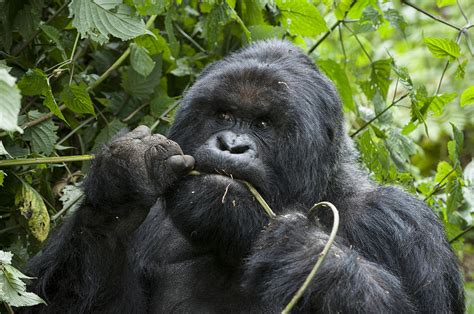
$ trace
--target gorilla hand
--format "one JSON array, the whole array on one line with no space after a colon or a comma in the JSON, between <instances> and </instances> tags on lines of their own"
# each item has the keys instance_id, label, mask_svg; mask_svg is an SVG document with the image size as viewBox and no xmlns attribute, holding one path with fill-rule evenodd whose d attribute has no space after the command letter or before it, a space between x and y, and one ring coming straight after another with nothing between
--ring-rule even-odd
<instances>
[{"instance_id":1,"label":"gorilla hand","mask_svg":"<svg viewBox=\"0 0 474 314\"><path fill-rule=\"evenodd\" d=\"M110 213L114 218L120 212L127 217L130 211L142 211L146 213L156 200L182 176L191 170L194 165L194 158L188 155L184 155L179 145L163 136L158 134L152 134L149 128L145 126L140 126L130 132L113 140L108 146L104 147L94 160L91 171L85 182L86 205L105 213Z\"/></svg>"}]
</instances>

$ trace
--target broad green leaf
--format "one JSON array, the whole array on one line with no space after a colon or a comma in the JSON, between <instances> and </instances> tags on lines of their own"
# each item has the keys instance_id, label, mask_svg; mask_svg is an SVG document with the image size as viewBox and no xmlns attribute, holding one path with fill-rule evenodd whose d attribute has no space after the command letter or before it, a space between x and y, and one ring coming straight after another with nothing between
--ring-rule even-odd
<instances>
[{"instance_id":1,"label":"broad green leaf","mask_svg":"<svg viewBox=\"0 0 474 314\"><path fill-rule=\"evenodd\" d=\"M46 155L50 155L54 150L54 146L58 138L56 134L57 127L52 120L47 120L26 129L24 134L23 139L30 142L32 150L37 153L41 153ZM31 111L25 116L21 116L19 120L23 123L39 118L42 114L37 111Z\"/></svg>"},{"instance_id":2,"label":"broad green leaf","mask_svg":"<svg viewBox=\"0 0 474 314\"><path fill-rule=\"evenodd\" d=\"M397 166L402 169L406 168L405 164L406 165L410 159L411 156L416 153L415 145L412 140L408 137L402 135L396 128L389 130L389 135L385 142L386 146L390 153Z\"/></svg>"},{"instance_id":3,"label":"broad green leaf","mask_svg":"<svg viewBox=\"0 0 474 314\"><path fill-rule=\"evenodd\" d=\"M343 104L344 110L348 112L355 110L355 105L352 96L352 90L348 79L345 71L340 64L333 60L328 59L326 60L318 60L317 63L318 65L330 79L334 82L339 93L341 97Z\"/></svg>"},{"instance_id":4,"label":"broad green leaf","mask_svg":"<svg viewBox=\"0 0 474 314\"><path fill-rule=\"evenodd\" d=\"M55 99L50 86L48 77L46 75L42 70L36 68L28 70L23 76L18 83L18 86L23 94L28 96L43 95L45 98L42 104L47 107L54 114L61 119L66 122L66 121Z\"/></svg>"},{"instance_id":5,"label":"broad green leaf","mask_svg":"<svg viewBox=\"0 0 474 314\"><path fill-rule=\"evenodd\" d=\"M131 49L130 60L132 68L138 73L142 75L143 77L147 77L154 69L155 63L150 56L148 51L144 48L136 44L133 43L130 45Z\"/></svg>"},{"instance_id":6,"label":"broad green leaf","mask_svg":"<svg viewBox=\"0 0 474 314\"><path fill-rule=\"evenodd\" d=\"M297 35L311 37L318 35L328 30L325 20L322 17L318 10L313 4L306 1L296 0L275 0L276 3L282 15L278 18L284 28L288 29L289 33L295 36Z\"/></svg>"},{"instance_id":7,"label":"broad green leaf","mask_svg":"<svg viewBox=\"0 0 474 314\"><path fill-rule=\"evenodd\" d=\"M69 4L70 14L73 19L72 24L81 34L82 38L89 38L101 44L106 43L111 35L124 40L128 40L144 34L151 34L146 28L144 22L140 18L133 15L129 7L123 4L121 0L74 0Z\"/></svg>"},{"instance_id":8,"label":"broad green leaf","mask_svg":"<svg viewBox=\"0 0 474 314\"><path fill-rule=\"evenodd\" d=\"M265 25L261 24L263 25L253 25L248 27L249 30L251 34L251 37L253 41L269 39L276 38L281 39L286 32L286 30L282 27L269 25Z\"/></svg>"},{"instance_id":9,"label":"broad green leaf","mask_svg":"<svg viewBox=\"0 0 474 314\"><path fill-rule=\"evenodd\" d=\"M437 170L435 178L435 182L439 184L445 182L449 177L454 176L455 176L455 174L451 165L445 161L440 161L437 166Z\"/></svg>"},{"instance_id":10,"label":"broad green leaf","mask_svg":"<svg viewBox=\"0 0 474 314\"><path fill-rule=\"evenodd\" d=\"M47 237L49 233L50 223L50 218L45 204L39 193L26 182L22 182L22 186L21 191L18 192L15 199L16 205L20 213L26 220L28 224L28 227L31 233L38 241L43 242Z\"/></svg>"},{"instance_id":11,"label":"broad green leaf","mask_svg":"<svg viewBox=\"0 0 474 314\"><path fill-rule=\"evenodd\" d=\"M6 173L2 170L0 170L0 186L3 186L5 175L6 177Z\"/></svg>"},{"instance_id":12,"label":"broad green leaf","mask_svg":"<svg viewBox=\"0 0 474 314\"><path fill-rule=\"evenodd\" d=\"M61 55L63 59L64 60L68 59L64 48L62 43L60 39L60 35L61 35L60 31L54 27L46 24L44 24L40 26L41 30L46 34L48 38L52 40L61 53Z\"/></svg>"},{"instance_id":13,"label":"broad green leaf","mask_svg":"<svg viewBox=\"0 0 474 314\"><path fill-rule=\"evenodd\" d=\"M31 306L36 305L41 303L46 304L45 301L35 294L30 292L26 292L26 285L21 279L32 279L34 278L25 275L11 265L2 262L0 269L0 300L12 306L18 307ZM6 253L6 252L0 251Z\"/></svg>"},{"instance_id":14,"label":"broad green leaf","mask_svg":"<svg viewBox=\"0 0 474 314\"><path fill-rule=\"evenodd\" d=\"M153 70L147 77L143 77L142 75L138 73L131 67L126 68L122 74L122 86L127 93L138 98L143 99L148 97L153 94L154 88L159 84L161 75L161 67L162 65L161 58L157 57L155 61L156 62L155 66Z\"/></svg>"},{"instance_id":15,"label":"broad green leaf","mask_svg":"<svg viewBox=\"0 0 474 314\"><path fill-rule=\"evenodd\" d=\"M170 48L168 43L165 38L161 36L158 29L152 29L153 36L141 36L135 39L135 42L140 46L144 48L148 51L151 56L162 54L163 59L167 62L171 63L175 60L172 56Z\"/></svg>"},{"instance_id":16,"label":"broad green leaf","mask_svg":"<svg viewBox=\"0 0 474 314\"><path fill-rule=\"evenodd\" d=\"M92 151L95 152L99 151L102 146L112 139L113 136L117 134L120 130L124 129L128 126L117 119L114 119L103 128L97 136L95 140L94 147L93 145Z\"/></svg>"},{"instance_id":17,"label":"broad green leaf","mask_svg":"<svg viewBox=\"0 0 474 314\"><path fill-rule=\"evenodd\" d=\"M439 8L441 8L447 6L456 4L456 0L436 0L436 3Z\"/></svg>"},{"instance_id":18,"label":"broad green leaf","mask_svg":"<svg viewBox=\"0 0 474 314\"><path fill-rule=\"evenodd\" d=\"M460 55L460 48L458 44L451 39L441 38L435 38L425 37L424 41L428 48L435 57L440 58L448 58L452 60L458 58Z\"/></svg>"},{"instance_id":19,"label":"broad green leaf","mask_svg":"<svg viewBox=\"0 0 474 314\"><path fill-rule=\"evenodd\" d=\"M16 79L8 73L7 69L1 68L0 71L0 129L13 132L16 131L23 133L23 131L17 124L18 115L20 110L21 104L21 97L20 92L18 88L15 83Z\"/></svg>"},{"instance_id":20,"label":"broad green leaf","mask_svg":"<svg viewBox=\"0 0 474 314\"><path fill-rule=\"evenodd\" d=\"M67 106L67 108L74 112L79 113L89 113L95 115L93 104L91 100L88 92L85 85L66 85L61 93L60 97L62 102Z\"/></svg>"},{"instance_id":21,"label":"broad green leaf","mask_svg":"<svg viewBox=\"0 0 474 314\"><path fill-rule=\"evenodd\" d=\"M472 86L464 90L460 98L460 104L463 108L465 105L469 105L474 104L474 86Z\"/></svg>"},{"instance_id":22,"label":"broad green leaf","mask_svg":"<svg viewBox=\"0 0 474 314\"><path fill-rule=\"evenodd\" d=\"M36 68L34 69L29 69L21 78L18 83L18 87L19 87L23 95L29 96L44 95L49 88L48 79L46 75L42 70Z\"/></svg>"},{"instance_id":23,"label":"broad green leaf","mask_svg":"<svg viewBox=\"0 0 474 314\"><path fill-rule=\"evenodd\" d=\"M387 96L389 86L391 81L390 77L392 65L392 59L382 59L376 61L372 63L371 67L371 71L370 80L362 84L361 86L368 99L373 99L377 92L377 90L384 101L385 101Z\"/></svg>"},{"instance_id":24,"label":"broad green leaf","mask_svg":"<svg viewBox=\"0 0 474 314\"><path fill-rule=\"evenodd\" d=\"M455 73L455 78L458 80L463 80L465 76L465 72L466 66L468 62L468 60L467 59L462 62L459 63Z\"/></svg>"},{"instance_id":25,"label":"broad green leaf","mask_svg":"<svg viewBox=\"0 0 474 314\"><path fill-rule=\"evenodd\" d=\"M249 24L249 30L252 25L256 26L257 25L262 26L266 25L264 17L263 10L265 7L265 1L246 0L242 0L241 3L242 18L247 26ZM253 41L256 39L252 37Z\"/></svg>"},{"instance_id":26,"label":"broad green leaf","mask_svg":"<svg viewBox=\"0 0 474 314\"><path fill-rule=\"evenodd\" d=\"M202 32L203 38L205 38L211 50L215 49L224 39L222 31L226 25L232 21L232 18L230 14L229 10L227 10L227 6L223 4L224 5L218 5L213 7L210 13L204 18Z\"/></svg>"},{"instance_id":27,"label":"broad green leaf","mask_svg":"<svg viewBox=\"0 0 474 314\"><path fill-rule=\"evenodd\" d=\"M433 111L435 117L436 116L440 116L444 111L444 107L452 101L457 97L457 93L449 93L445 94L442 94L434 96L429 106L429 109Z\"/></svg>"}]
</instances>

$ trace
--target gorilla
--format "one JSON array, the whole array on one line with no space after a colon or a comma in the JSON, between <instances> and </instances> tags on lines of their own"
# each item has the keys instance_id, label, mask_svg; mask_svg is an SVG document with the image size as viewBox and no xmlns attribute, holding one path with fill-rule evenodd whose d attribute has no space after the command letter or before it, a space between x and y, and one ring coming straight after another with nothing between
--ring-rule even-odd
<instances>
[{"instance_id":1,"label":"gorilla","mask_svg":"<svg viewBox=\"0 0 474 314\"><path fill-rule=\"evenodd\" d=\"M142 126L113 140L98 154L84 183L85 201L29 265L29 274L36 277L30 288L44 298L48 304L24 309L24 313L276 313L283 309L305 280L327 242L333 221L331 211L321 207L308 216L308 209L318 201L330 201L339 209L340 225L337 237L316 276L293 309L293 313L464 313L463 285L456 258L447 242L442 226L433 212L420 200L396 187L377 185L357 163L358 157L351 140L346 133L340 99L333 85L300 49L285 41L270 40L254 43L207 67L184 96L167 138ZM269 218L241 180L252 183L277 215ZM188 176L193 168L203 175Z\"/></svg>"}]
</instances>

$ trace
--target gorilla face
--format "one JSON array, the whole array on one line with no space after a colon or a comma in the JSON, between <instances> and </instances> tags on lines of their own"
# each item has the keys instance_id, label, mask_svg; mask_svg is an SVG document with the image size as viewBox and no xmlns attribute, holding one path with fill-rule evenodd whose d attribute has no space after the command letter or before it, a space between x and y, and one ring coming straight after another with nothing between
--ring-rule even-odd
<instances>
[{"instance_id":1,"label":"gorilla face","mask_svg":"<svg viewBox=\"0 0 474 314\"><path fill-rule=\"evenodd\" d=\"M308 206L321 198L327 188L328 178L335 167L343 139L343 121L340 103L332 85L315 67L303 52L284 42L277 41L263 46L253 45L209 66L185 96L170 133L169 137L180 145L184 152L195 157L197 170L205 174L198 177L187 177L179 183L177 188L166 196L168 211L182 231L196 244L216 251L227 260L242 256L249 248L251 243L268 219L260 206L242 183L233 179L247 180L261 193L276 213L281 212L284 207L301 204Z\"/></svg>"}]
</instances>

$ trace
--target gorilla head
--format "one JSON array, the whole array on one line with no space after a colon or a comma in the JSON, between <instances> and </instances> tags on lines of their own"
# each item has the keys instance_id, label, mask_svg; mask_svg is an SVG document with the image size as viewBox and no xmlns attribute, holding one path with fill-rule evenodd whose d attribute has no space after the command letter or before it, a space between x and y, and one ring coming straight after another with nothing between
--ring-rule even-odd
<instances>
[{"instance_id":1,"label":"gorilla head","mask_svg":"<svg viewBox=\"0 0 474 314\"><path fill-rule=\"evenodd\" d=\"M328 188L328 179L337 170L339 157L346 142L340 101L333 86L302 51L287 42L277 41L266 41L252 45L208 67L184 97L181 108L177 114L169 137L180 145L184 153L195 157L196 169L206 174L202 176L185 178L166 200L170 213L183 233L196 244L215 250L226 259L241 256L248 251L251 242L260 231L267 219L263 211L243 184L230 178L247 180L260 192L277 214L285 207L299 205L308 207L324 195Z\"/></svg>"}]
</instances>

